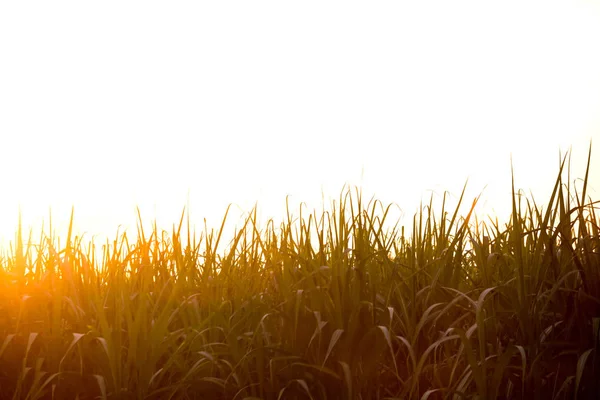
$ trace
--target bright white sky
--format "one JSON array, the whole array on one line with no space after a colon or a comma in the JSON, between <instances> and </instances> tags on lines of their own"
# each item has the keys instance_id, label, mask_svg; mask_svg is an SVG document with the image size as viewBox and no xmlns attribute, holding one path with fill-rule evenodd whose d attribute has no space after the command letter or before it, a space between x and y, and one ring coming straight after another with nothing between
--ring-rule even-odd
<instances>
[{"instance_id":1,"label":"bright white sky","mask_svg":"<svg viewBox=\"0 0 600 400\"><path fill-rule=\"evenodd\" d=\"M445 189L457 196L469 178L468 203L485 188L479 213L494 212L504 217L510 206L510 157L512 153L518 187L535 193L539 202L545 202L556 176L559 152L573 148L572 175L583 178L589 142L593 138L592 184L599 189L600 137L600 1L483 1L343 2L303 1L134 2L124 0L95 2L0 2L0 242L13 239L20 207L25 226L39 228L51 209L57 233L63 237L73 204L77 231L113 237L119 225L135 233L136 204L148 224L155 219L167 230L178 220L183 207L189 205L192 220L200 229L206 217L210 226L217 226L229 202L247 212L257 200L263 217L282 217L287 194L296 205L301 201L320 208L322 196L338 196L344 184L361 185L366 196L401 206L408 224L419 203L434 191L438 200Z\"/></svg>"}]
</instances>

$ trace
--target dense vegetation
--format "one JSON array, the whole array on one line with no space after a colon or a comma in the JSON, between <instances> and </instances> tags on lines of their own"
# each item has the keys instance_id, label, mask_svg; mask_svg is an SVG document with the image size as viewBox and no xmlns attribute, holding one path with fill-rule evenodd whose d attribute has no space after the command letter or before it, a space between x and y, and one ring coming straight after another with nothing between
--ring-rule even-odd
<instances>
[{"instance_id":1,"label":"dense vegetation","mask_svg":"<svg viewBox=\"0 0 600 400\"><path fill-rule=\"evenodd\" d=\"M411 233L386 221L390 208L377 201L364 203L359 191L345 191L329 211L287 218L281 225L256 226L256 211L250 214L225 251L217 254L223 231L181 235L184 217L171 233L139 230L133 243L125 233L101 250L85 245L70 231L61 249L55 236L42 237L35 246L18 231L14 247L0 260L0 398L13 399L445 399L556 399L595 398L600 391L599 327L600 323L600 224L592 201L586 196L590 159L582 190L576 191L563 178L564 160L551 197L544 208L513 190L511 222L502 227L493 220L478 222L472 210L464 217L442 205L440 214L425 206L415 216Z\"/></svg>"}]
</instances>

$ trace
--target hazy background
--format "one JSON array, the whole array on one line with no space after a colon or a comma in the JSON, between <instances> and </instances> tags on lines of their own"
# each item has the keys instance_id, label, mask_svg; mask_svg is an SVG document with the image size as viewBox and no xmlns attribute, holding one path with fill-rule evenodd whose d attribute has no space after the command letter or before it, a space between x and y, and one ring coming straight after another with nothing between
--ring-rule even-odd
<instances>
[{"instance_id":1,"label":"hazy background","mask_svg":"<svg viewBox=\"0 0 600 400\"><path fill-rule=\"evenodd\" d=\"M1 2L0 11L0 245L13 238L20 208L25 226L39 229L51 210L57 233L64 237L71 208L74 204L77 231L113 237L119 225L135 232L136 204L148 226L155 217L164 229L178 220L183 207L188 206L195 225L218 226L228 203L236 203L234 221L258 201L262 218L282 217L287 194L295 206L301 201L320 208L322 198L337 197L344 184L361 185L365 196L399 204L408 224L421 199L440 198L445 189L457 196L469 178L468 202L485 189L478 212L506 216L510 206L510 158L512 153L517 187L533 192L541 203L545 202L557 173L559 151L573 148L572 177L583 177L590 139L594 138L591 184L599 189L600 141L600 1L407 2L263 2L132 2L123 0L96 2Z\"/></svg>"}]
</instances>

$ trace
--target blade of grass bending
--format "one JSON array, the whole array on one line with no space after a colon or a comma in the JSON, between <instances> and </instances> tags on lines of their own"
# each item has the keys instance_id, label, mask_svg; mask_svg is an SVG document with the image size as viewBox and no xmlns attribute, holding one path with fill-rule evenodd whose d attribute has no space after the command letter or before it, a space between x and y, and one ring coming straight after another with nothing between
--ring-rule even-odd
<instances>
[{"instance_id":1,"label":"blade of grass bending","mask_svg":"<svg viewBox=\"0 0 600 400\"><path fill-rule=\"evenodd\" d=\"M487 376L486 367L486 344L488 343L486 339L486 331L485 326L484 311L483 307L487 296L494 291L496 287L486 288L480 295L475 305L476 320L478 328L477 330L479 346L479 354L481 371L480 372L483 377ZM487 381L485 378L481 380L483 384L482 388L483 393L487 394Z\"/></svg>"},{"instance_id":2,"label":"blade of grass bending","mask_svg":"<svg viewBox=\"0 0 600 400\"><path fill-rule=\"evenodd\" d=\"M336 343L337 343L344 331L343 329L336 329L333 333L331 338L330 341L326 355L323 361L322 366L325 366L326 362L330 355Z\"/></svg>"},{"instance_id":3,"label":"blade of grass bending","mask_svg":"<svg viewBox=\"0 0 600 400\"><path fill-rule=\"evenodd\" d=\"M550 222L550 218L556 210L554 206L557 196L561 196L562 193L561 188L562 175L566 159L566 155L562 160L559 168L559 172L542 222L538 228L540 233L540 237L535 248L534 260L539 260L541 252L544 250L546 245L550 239L548 235L548 230L551 226ZM539 275L544 273L540 267L537 271L538 274L536 282L540 282L542 278Z\"/></svg>"},{"instance_id":4,"label":"blade of grass bending","mask_svg":"<svg viewBox=\"0 0 600 400\"><path fill-rule=\"evenodd\" d=\"M350 399L353 398L352 393L353 393L352 386L352 376L349 365L346 362L338 361L342 368L344 376L344 381L346 386L348 398Z\"/></svg>"},{"instance_id":5,"label":"blade of grass bending","mask_svg":"<svg viewBox=\"0 0 600 400\"><path fill-rule=\"evenodd\" d=\"M421 357L414 372L414 378L412 386L410 391L409 398L413 398L413 396L419 389L419 377L423 369L428 356L434 350L440 345L448 341L460 339L461 337L458 335L450 335L437 340L426 349L421 356Z\"/></svg>"},{"instance_id":6,"label":"blade of grass bending","mask_svg":"<svg viewBox=\"0 0 600 400\"><path fill-rule=\"evenodd\" d=\"M584 211L586 200L587 189L591 159L591 141L590 143L585 176L584 178L581 201L578 201L579 238L582 243L585 261L587 266L591 266L592 264L590 257L591 251L589 247L588 234L584 215ZM590 293L590 282L588 281L591 277L587 277L587 272L582 268L582 279L585 291L591 294L598 294L596 293Z\"/></svg>"},{"instance_id":7,"label":"blade of grass bending","mask_svg":"<svg viewBox=\"0 0 600 400\"><path fill-rule=\"evenodd\" d=\"M391 336L390 332L387 327L381 325L377 326L382 333L387 343L394 366L394 371L395 369L396 376L399 376L398 368L392 345Z\"/></svg>"},{"instance_id":8,"label":"blade of grass bending","mask_svg":"<svg viewBox=\"0 0 600 400\"><path fill-rule=\"evenodd\" d=\"M587 360L594 349L592 348L587 350L579 357L577 364L576 374L575 387L575 393L574 398L578 398L578 394L581 381L581 380Z\"/></svg>"}]
</instances>

